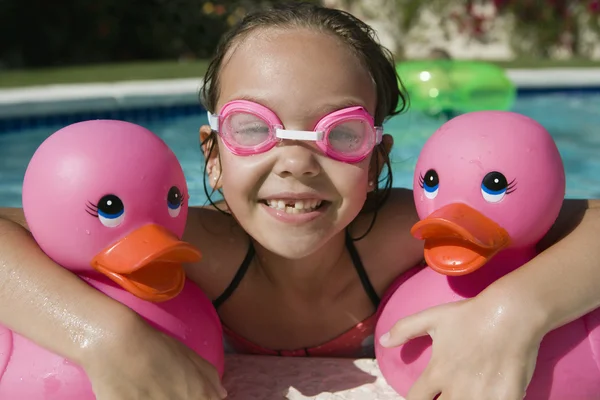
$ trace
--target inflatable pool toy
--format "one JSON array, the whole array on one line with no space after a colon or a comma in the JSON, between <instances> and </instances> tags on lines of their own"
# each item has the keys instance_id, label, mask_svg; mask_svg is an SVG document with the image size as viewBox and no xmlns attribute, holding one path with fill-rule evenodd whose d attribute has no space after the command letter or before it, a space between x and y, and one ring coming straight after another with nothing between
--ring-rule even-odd
<instances>
[{"instance_id":1,"label":"inflatable pool toy","mask_svg":"<svg viewBox=\"0 0 600 400\"><path fill-rule=\"evenodd\" d=\"M188 209L188 191L183 171L174 154L161 139L141 126L121 121L96 120L72 124L54 133L40 145L28 165L23 184L23 206L26 219L32 234L44 252L59 264L75 273L87 283L136 311L153 326L178 339L215 366L219 374L223 374L224 360L221 323L210 300L196 285L187 280L181 263L199 261L200 252L180 239L184 230ZM40 347L18 334L0 326L0 399L90 400L95 398L85 372L77 365Z\"/></svg>"},{"instance_id":2,"label":"inflatable pool toy","mask_svg":"<svg viewBox=\"0 0 600 400\"><path fill-rule=\"evenodd\" d=\"M401 62L396 65L396 70L409 95L411 108L429 113L438 113L446 110L450 110L461 113L496 110L505 111L511 109L516 97L516 88L503 69L493 64L479 61L461 60L418 60Z\"/></svg>"},{"instance_id":3,"label":"inflatable pool toy","mask_svg":"<svg viewBox=\"0 0 600 400\"><path fill-rule=\"evenodd\" d=\"M493 64L479 61L459 60L443 60L418 60L401 62L396 65L396 70L409 95L410 107L428 114L437 114L448 111L458 114L470 112L495 110L506 111L511 109L516 97L516 88L503 69Z\"/></svg>"},{"instance_id":4,"label":"inflatable pool toy","mask_svg":"<svg viewBox=\"0 0 600 400\"><path fill-rule=\"evenodd\" d=\"M429 266L407 277L397 288L383 308L376 329L376 337L383 335L400 319L436 305L473 297L494 281L525 263L536 255L535 246L550 228L557 217L565 195L565 174L560 154L552 138L542 126L530 118L511 112L492 111L463 114L446 123L430 137L419 156L414 176L414 198L420 220L412 229L412 235L425 241L424 256ZM599 399L600 390L600 309L547 334L542 341L534 375L527 391L527 400ZM376 357L385 379L399 394L405 395L427 365L431 354L431 338L426 336L414 339L397 348L382 348L376 340Z\"/></svg>"}]
</instances>

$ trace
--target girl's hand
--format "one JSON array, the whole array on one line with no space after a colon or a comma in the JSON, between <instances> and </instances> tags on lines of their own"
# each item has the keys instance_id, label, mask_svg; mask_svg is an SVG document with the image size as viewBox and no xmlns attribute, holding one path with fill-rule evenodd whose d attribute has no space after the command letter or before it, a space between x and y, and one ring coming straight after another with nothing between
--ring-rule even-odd
<instances>
[{"instance_id":1,"label":"girl's hand","mask_svg":"<svg viewBox=\"0 0 600 400\"><path fill-rule=\"evenodd\" d=\"M393 326L387 339L385 333L380 340L383 347L391 347L398 346L413 338L429 335L433 340L431 358L427 367L409 391L406 400L431 400L441 393L438 400L522 400L535 368L538 351L543 335L536 331L535 326L524 314L524 308L509 303L499 304L498 300L485 297L483 293L475 298L437 306L402 319Z\"/></svg>"},{"instance_id":2,"label":"girl's hand","mask_svg":"<svg viewBox=\"0 0 600 400\"><path fill-rule=\"evenodd\" d=\"M98 400L209 400L219 400L226 397L226 392L214 367L182 343L154 329L139 319L133 325L113 338L107 338L90 350L82 364L92 383L93 390Z\"/></svg>"}]
</instances>

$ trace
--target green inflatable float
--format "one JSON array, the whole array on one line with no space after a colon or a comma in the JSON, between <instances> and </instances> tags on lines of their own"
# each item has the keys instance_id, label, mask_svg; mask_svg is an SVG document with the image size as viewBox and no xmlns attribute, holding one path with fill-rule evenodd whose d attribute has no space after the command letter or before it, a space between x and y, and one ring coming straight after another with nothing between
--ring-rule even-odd
<instances>
[{"instance_id":1,"label":"green inflatable float","mask_svg":"<svg viewBox=\"0 0 600 400\"><path fill-rule=\"evenodd\" d=\"M402 82L408 93L410 101L410 108L422 111L431 115L448 114L460 114L474 111L491 110L510 110L516 97L516 88L506 75L503 69L495 65L485 62L461 60L424 60L400 62L396 66L396 70Z\"/></svg>"}]
</instances>

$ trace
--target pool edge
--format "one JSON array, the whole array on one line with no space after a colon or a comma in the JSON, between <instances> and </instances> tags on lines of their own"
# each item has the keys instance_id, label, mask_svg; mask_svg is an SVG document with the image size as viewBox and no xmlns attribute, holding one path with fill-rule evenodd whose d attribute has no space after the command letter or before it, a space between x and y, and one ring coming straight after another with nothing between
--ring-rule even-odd
<instances>
[{"instance_id":1,"label":"pool edge","mask_svg":"<svg viewBox=\"0 0 600 400\"><path fill-rule=\"evenodd\" d=\"M0 118L36 117L45 115L102 111L116 111L125 108L178 107L196 105L200 107L199 90L202 84L202 78L186 78L184 79L125 81L108 83L62 84L0 89ZM507 75L514 83L520 94L555 91L600 91L600 68L552 68L548 69L506 69Z\"/></svg>"}]
</instances>

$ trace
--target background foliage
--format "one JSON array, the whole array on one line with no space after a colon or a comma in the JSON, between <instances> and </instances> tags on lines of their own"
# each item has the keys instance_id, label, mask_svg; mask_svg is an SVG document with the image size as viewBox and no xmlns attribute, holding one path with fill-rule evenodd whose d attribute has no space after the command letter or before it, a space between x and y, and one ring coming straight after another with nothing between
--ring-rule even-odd
<instances>
[{"instance_id":1,"label":"background foliage","mask_svg":"<svg viewBox=\"0 0 600 400\"><path fill-rule=\"evenodd\" d=\"M0 0L0 68L9 69L128 61L204 59L211 55L222 33L249 11L277 1L220 0ZM597 43L600 36L600 0L386 0L385 4L391 4L395 11L388 16L395 20L400 32L410 30L426 7L435 11L446 22L455 22L461 31L470 34L474 40L486 41L491 29L500 17L511 20L511 44L517 54L530 57L549 58L556 47L567 48L574 57L585 58L590 54L590 43ZM495 11L492 16L480 14L477 7L483 4L492 4ZM357 4L358 0L339 0L339 4L350 9ZM366 1L364 7L368 10L370 2Z\"/></svg>"}]
</instances>

